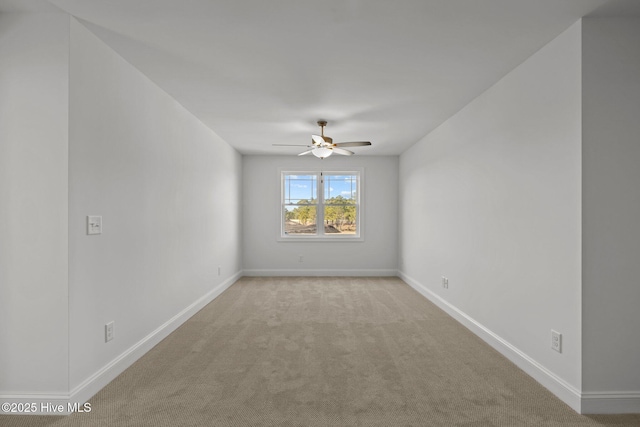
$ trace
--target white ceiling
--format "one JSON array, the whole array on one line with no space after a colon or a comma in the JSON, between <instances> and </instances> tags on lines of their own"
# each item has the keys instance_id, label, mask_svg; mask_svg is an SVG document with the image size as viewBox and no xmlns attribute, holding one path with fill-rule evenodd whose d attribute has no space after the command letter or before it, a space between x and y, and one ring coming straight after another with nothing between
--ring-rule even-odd
<instances>
[{"instance_id":1,"label":"white ceiling","mask_svg":"<svg viewBox=\"0 0 640 427\"><path fill-rule=\"evenodd\" d=\"M329 120L326 133L336 141L370 140L373 146L355 148L356 154L379 155L399 154L435 128L584 15L640 15L640 0L273 0L19 0L0 0L0 11L51 11L51 3L80 19L105 42L155 82L225 140L244 154L294 154L302 150L297 147L272 147L276 144L308 144L311 133L318 133L317 119Z\"/></svg>"}]
</instances>

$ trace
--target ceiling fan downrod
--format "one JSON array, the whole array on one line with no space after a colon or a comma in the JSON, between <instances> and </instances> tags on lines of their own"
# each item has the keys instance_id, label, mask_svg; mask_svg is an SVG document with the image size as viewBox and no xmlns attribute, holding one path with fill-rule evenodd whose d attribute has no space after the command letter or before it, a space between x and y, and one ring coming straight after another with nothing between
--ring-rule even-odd
<instances>
[{"instance_id":1,"label":"ceiling fan downrod","mask_svg":"<svg viewBox=\"0 0 640 427\"><path fill-rule=\"evenodd\" d=\"M324 141L331 146L333 139L329 137L324 135L324 128L327 124L327 121L325 120L318 120L317 123L321 128L321 136Z\"/></svg>"}]
</instances>

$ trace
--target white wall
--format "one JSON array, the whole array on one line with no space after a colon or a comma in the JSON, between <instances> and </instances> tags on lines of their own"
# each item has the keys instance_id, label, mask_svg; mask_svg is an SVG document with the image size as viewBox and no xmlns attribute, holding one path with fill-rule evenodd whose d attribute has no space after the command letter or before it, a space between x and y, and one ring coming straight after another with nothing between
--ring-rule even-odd
<instances>
[{"instance_id":1,"label":"white wall","mask_svg":"<svg viewBox=\"0 0 640 427\"><path fill-rule=\"evenodd\" d=\"M578 406L581 379L581 28L578 22L510 73L400 157L400 268L403 278L478 331L526 370L573 404ZM559 354L550 349L550 329L563 333L563 353ZM449 289L441 287L441 276L449 277Z\"/></svg>"},{"instance_id":2,"label":"white wall","mask_svg":"<svg viewBox=\"0 0 640 427\"><path fill-rule=\"evenodd\" d=\"M83 388L91 389L91 382L115 361L148 342L153 334L202 298L208 298L228 284L241 271L241 156L169 96L112 50L76 20L72 18L70 52L70 165L69 224L70 380L72 392L84 395ZM86 215L103 215L103 235L86 236ZM115 321L115 340L104 343L104 324Z\"/></svg>"},{"instance_id":3,"label":"white wall","mask_svg":"<svg viewBox=\"0 0 640 427\"><path fill-rule=\"evenodd\" d=\"M395 275L397 270L398 164L398 156L381 157L356 155L351 157L333 156L324 160L313 157L281 156L243 156L243 199L244 203L243 266L246 275L289 275L293 274L322 275ZM362 215L364 238L363 242L278 242L280 231L280 181L279 168L307 168L317 170L363 168L363 202ZM303 256L304 263L298 263L299 256Z\"/></svg>"},{"instance_id":4,"label":"white wall","mask_svg":"<svg viewBox=\"0 0 640 427\"><path fill-rule=\"evenodd\" d=\"M68 53L69 19L66 14L30 14L10 13L0 15L0 395L35 394L54 396L68 392L67 303L67 252L68 77Z\"/></svg>"},{"instance_id":5,"label":"white wall","mask_svg":"<svg viewBox=\"0 0 640 427\"><path fill-rule=\"evenodd\" d=\"M583 173L584 260L583 305L583 385L585 391L596 395L609 392L635 398L637 410L640 404L640 118L640 19L599 18L583 20Z\"/></svg>"}]
</instances>

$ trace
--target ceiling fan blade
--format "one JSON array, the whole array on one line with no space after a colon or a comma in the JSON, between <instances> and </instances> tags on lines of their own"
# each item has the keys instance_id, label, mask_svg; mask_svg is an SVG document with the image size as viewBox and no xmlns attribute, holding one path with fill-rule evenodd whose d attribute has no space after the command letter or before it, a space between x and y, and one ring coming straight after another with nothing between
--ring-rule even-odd
<instances>
[{"instance_id":1,"label":"ceiling fan blade","mask_svg":"<svg viewBox=\"0 0 640 427\"><path fill-rule=\"evenodd\" d=\"M300 156L306 155L312 153L313 150L308 150L303 152L299 154L297 155Z\"/></svg>"},{"instance_id":2,"label":"ceiling fan blade","mask_svg":"<svg viewBox=\"0 0 640 427\"><path fill-rule=\"evenodd\" d=\"M295 146L310 147L309 145L305 144L271 144L274 146Z\"/></svg>"},{"instance_id":3,"label":"ceiling fan blade","mask_svg":"<svg viewBox=\"0 0 640 427\"><path fill-rule=\"evenodd\" d=\"M338 154L345 155L351 155L355 154L351 151L344 149L335 147L331 149L333 150L332 151Z\"/></svg>"},{"instance_id":4,"label":"ceiling fan blade","mask_svg":"<svg viewBox=\"0 0 640 427\"><path fill-rule=\"evenodd\" d=\"M343 142L334 144L334 146L339 147L349 147L366 146L370 146L372 142L366 141L359 141L355 142Z\"/></svg>"},{"instance_id":5,"label":"ceiling fan blade","mask_svg":"<svg viewBox=\"0 0 640 427\"><path fill-rule=\"evenodd\" d=\"M325 141L323 137L318 135L312 135L313 144L315 145L319 145L325 143Z\"/></svg>"}]
</instances>

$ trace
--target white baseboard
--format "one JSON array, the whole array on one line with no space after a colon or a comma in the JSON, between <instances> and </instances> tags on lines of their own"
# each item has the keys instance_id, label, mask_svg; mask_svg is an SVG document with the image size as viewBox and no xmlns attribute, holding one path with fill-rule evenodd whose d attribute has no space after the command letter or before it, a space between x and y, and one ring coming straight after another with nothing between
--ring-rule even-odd
<instances>
[{"instance_id":1,"label":"white baseboard","mask_svg":"<svg viewBox=\"0 0 640 427\"><path fill-rule=\"evenodd\" d=\"M490 330L412 278L399 271L399 277L422 295L470 330L537 381L577 412L581 410L581 395L580 391L549 371L530 357Z\"/></svg>"},{"instance_id":2,"label":"white baseboard","mask_svg":"<svg viewBox=\"0 0 640 427\"><path fill-rule=\"evenodd\" d=\"M584 392L582 396L581 414L633 414L640 413L640 392Z\"/></svg>"},{"instance_id":3,"label":"white baseboard","mask_svg":"<svg viewBox=\"0 0 640 427\"><path fill-rule=\"evenodd\" d=\"M394 269L245 269L243 272L245 276L250 276L254 277L259 276L265 277L286 276L330 276L334 277L339 276L362 277L373 277L378 276L393 277L398 275L398 271Z\"/></svg>"},{"instance_id":4,"label":"white baseboard","mask_svg":"<svg viewBox=\"0 0 640 427\"><path fill-rule=\"evenodd\" d=\"M242 270L235 274L214 288L206 294L159 327L100 370L71 391L71 400L74 402L85 402L156 345L174 331L186 321L205 306L212 301L242 276Z\"/></svg>"},{"instance_id":5,"label":"white baseboard","mask_svg":"<svg viewBox=\"0 0 640 427\"><path fill-rule=\"evenodd\" d=\"M555 375L533 359L487 328L403 272L399 271L398 276L410 286L474 333L546 388L574 410L581 414L613 414L640 413L640 391L630 392L582 392Z\"/></svg>"},{"instance_id":6,"label":"white baseboard","mask_svg":"<svg viewBox=\"0 0 640 427\"><path fill-rule=\"evenodd\" d=\"M16 394L0 396L0 403L16 404L16 409L23 409L19 412L3 411L0 414L14 413L38 415L68 415L75 409L80 411L89 412L83 405L94 395L175 330L196 313L213 300L242 276L242 271L239 271L167 321L84 381L68 394L56 394L46 395ZM38 410L34 412L24 412L26 404Z\"/></svg>"}]
</instances>

